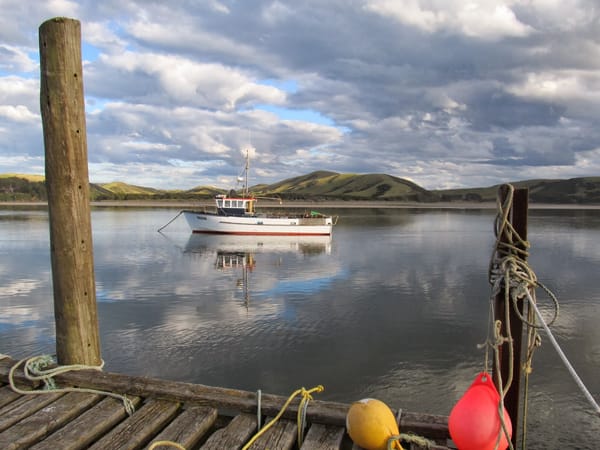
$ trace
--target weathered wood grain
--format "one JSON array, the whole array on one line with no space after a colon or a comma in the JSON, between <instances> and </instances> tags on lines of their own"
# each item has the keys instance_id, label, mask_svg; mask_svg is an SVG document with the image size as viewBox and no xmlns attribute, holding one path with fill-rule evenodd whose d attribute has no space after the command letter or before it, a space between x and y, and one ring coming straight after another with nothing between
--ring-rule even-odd
<instances>
[{"instance_id":1,"label":"weathered wood grain","mask_svg":"<svg viewBox=\"0 0 600 450\"><path fill-rule=\"evenodd\" d=\"M60 448L62 450L77 450L86 448L92 443L97 440L110 430L117 424L128 416L121 401L110 397L105 397L102 401L94 406L42 441L33 446L31 450L55 450ZM138 397L129 398L135 406L139 405L142 400Z\"/></svg>"},{"instance_id":2,"label":"weathered wood grain","mask_svg":"<svg viewBox=\"0 0 600 450\"><path fill-rule=\"evenodd\" d=\"M435 440L444 440L449 438L448 424L448 420L447 416L436 415L404 412L402 414L399 426L401 433L411 433L422 436L426 436L428 439Z\"/></svg>"},{"instance_id":3,"label":"weathered wood grain","mask_svg":"<svg viewBox=\"0 0 600 450\"><path fill-rule=\"evenodd\" d=\"M149 445L156 441L170 441L178 443L187 449L194 448L213 425L218 415L217 409L197 406L187 408L174 420L157 436L149 443ZM167 450L173 447L163 446L156 446L155 450Z\"/></svg>"},{"instance_id":4,"label":"weathered wood grain","mask_svg":"<svg viewBox=\"0 0 600 450\"><path fill-rule=\"evenodd\" d=\"M60 398L64 394L56 393L48 393L40 395L31 395L25 396L12 402L0 409L0 433L21 420L31 415Z\"/></svg>"},{"instance_id":5,"label":"weathered wood grain","mask_svg":"<svg viewBox=\"0 0 600 450\"><path fill-rule=\"evenodd\" d=\"M119 450L135 449L144 445L161 431L164 426L175 416L180 406L179 403L149 399L141 408L98 441L91 446L89 450L108 450L112 449Z\"/></svg>"},{"instance_id":6,"label":"weathered wood grain","mask_svg":"<svg viewBox=\"0 0 600 450\"><path fill-rule=\"evenodd\" d=\"M87 393L78 393L74 392L66 394L52 403L15 424L0 434L0 448L8 450L12 450L28 448L33 444L39 441L63 425L100 400L101 396Z\"/></svg>"},{"instance_id":7,"label":"weathered wood grain","mask_svg":"<svg viewBox=\"0 0 600 450\"><path fill-rule=\"evenodd\" d=\"M16 386L21 389L26 390L32 389L37 387L42 383L38 382L33 382L25 377L23 373L22 366L20 369L15 371L13 375L13 380ZM20 362L11 358L0 359L0 380L4 383L9 384L9 377L8 377L10 369L16 364Z\"/></svg>"},{"instance_id":8,"label":"weathered wood grain","mask_svg":"<svg viewBox=\"0 0 600 450\"><path fill-rule=\"evenodd\" d=\"M93 257L86 131L81 50L81 24L76 20L62 17L48 20L39 27L40 73L40 100L45 150L45 170L50 230L50 247L53 285L57 359L60 364L83 364L96 366L101 363Z\"/></svg>"},{"instance_id":9,"label":"weathered wood grain","mask_svg":"<svg viewBox=\"0 0 600 450\"><path fill-rule=\"evenodd\" d=\"M3 386L0 390L0 408L1 408L10 403L18 398L21 395L13 391L10 387L11 386Z\"/></svg>"},{"instance_id":10,"label":"weathered wood grain","mask_svg":"<svg viewBox=\"0 0 600 450\"><path fill-rule=\"evenodd\" d=\"M312 424L308 431L301 448L303 450L340 450L342 442L345 433L345 429L337 426L317 424Z\"/></svg>"},{"instance_id":11,"label":"weathered wood grain","mask_svg":"<svg viewBox=\"0 0 600 450\"><path fill-rule=\"evenodd\" d=\"M216 431L211 436L201 448L203 450L221 450L225 449L232 450L239 450L253 435L256 431L257 427L257 420L255 415L245 414L240 414L233 418L226 427Z\"/></svg>"},{"instance_id":12,"label":"weathered wood grain","mask_svg":"<svg viewBox=\"0 0 600 450\"><path fill-rule=\"evenodd\" d=\"M255 393L233 389L170 381L87 370L63 374L56 378L59 383L104 390L136 396L151 397L212 407L222 410L237 411L255 414L257 403ZM410 432L440 441L449 438L446 416L416 413L403 411L400 426L401 432L406 433ZM311 423L327 424L345 427L345 420L349 405L330 401L311 400L307 412L307 421ZM263 394L261 400L261 409L264 414L273 416L277 414L287 399L286 397L268 394ZM9 369L16 361L10 359L0 360L0 380L4 381ZM299 400L292 402L282 417L292 420L296 419Z\"/></svg>"},{"instance_id":13,"label":"weathered wood grain","mask_svg":"<svg viewBox=\"0 0 600 450\"><path fill-rule=\"evenodd\" d=\"M293 448L297 439L297 423L284 419L280 419L253 443L249 448L249 450L260 450L264 449L275 450L288 450ZM269 423L273 418L268 418L265 425Z\"/></svg>"}]
</instances>

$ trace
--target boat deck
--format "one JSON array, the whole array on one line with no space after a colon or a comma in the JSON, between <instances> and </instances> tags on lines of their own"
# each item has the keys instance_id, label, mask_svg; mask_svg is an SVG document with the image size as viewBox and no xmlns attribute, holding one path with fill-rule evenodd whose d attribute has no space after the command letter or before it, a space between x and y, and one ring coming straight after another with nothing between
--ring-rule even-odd
<instances>
[{"instance_id":1,"label":"boat deck","mask_svg":"<svg viewBox=\"0 0 600 450\"><path fill-rule=\"evenodd\" d=\"M135 405L135 413L128 415L121 401L105 394L82 392L54 393L49 391L40 395L27 395L14 392L8 384L9 369L18 361L7 358L0 360L0 448L5 449L135 449L148 448L156 441L172 441L187 449L208 449L231 450L243 448L257 432L257 394L252 392L89 370L71 372L56 376L55 380L60 387L71 386L127 395ZM345 431L345 418L349 404L316 400L309 402L306 416L307 428L301 449L358 450ZM436 443L427 447L404 442L404 450L427 448L438 450L448 449L448 436L447 417L403 412L399 420L401 433L414 433ZM248 448L255 450L262 449L298 449L296 419L299 400L294 400L278 422ZM262 424L266 423L278 414L287 398L263 393L261 397ZM24 378L20 368L14 378L18 388L33 389L32 382ZM154 448L166 449L175 447L161 445Z\"/></svg>"}]
</instances>

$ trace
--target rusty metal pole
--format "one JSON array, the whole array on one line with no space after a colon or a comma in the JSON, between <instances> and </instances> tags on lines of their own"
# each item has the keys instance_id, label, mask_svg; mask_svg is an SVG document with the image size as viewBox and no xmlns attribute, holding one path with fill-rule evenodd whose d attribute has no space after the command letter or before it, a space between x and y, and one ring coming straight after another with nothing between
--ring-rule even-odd
<instances>
[{"instance_id":1,"label":"rusty metal pole","mask_svg":"<svg viewBox=\"0 0 600 450\"><path fill-rule=\"evenodd\" d=\"M500 373L504 384L509 378L510 359L509 345L513 345L512 378L512 383L504 399L504 405L511 419L513 429L512 442L516 449L520 412L520 385L522 372L523 323L511 303L509 307L510 333L514 342L503 344L500 348ZM515 230L524 242L527 238L528 200L528 188L514 190L512 207L509 216L509 221ZM495 317L502 320L502 328L501 332L503 336L507 335L506 325L504 321L505 313L505 293L503 288L496 297L494 306L495 310ZM508 192L508 187L502 186L499 192L501 205L505 202ZM523 315L523 302L518 303L519 314ZM494 363L493 374L496 381L498 369ZM507 236L503 235L501 241L506 242ZM520 250L527 250L521 246Z\"/></svg>"},{"instance_id":2,"label":"rusty metal pole","mask_svg":"<svg viewBox=\"0 0 600 450\"><path fill-rule=\"evenodd\" d=\"M99 365L101 361L95 286L87 156L87 145L81 55L81 27L79 21L67 18L54 18L43 23L39 29L39 40L41 67L40 82L40 99L45 149L45 169L49 211L51 259L56 329L56 349L58 364L76 364Z\"/></svg>"}]
</instances>

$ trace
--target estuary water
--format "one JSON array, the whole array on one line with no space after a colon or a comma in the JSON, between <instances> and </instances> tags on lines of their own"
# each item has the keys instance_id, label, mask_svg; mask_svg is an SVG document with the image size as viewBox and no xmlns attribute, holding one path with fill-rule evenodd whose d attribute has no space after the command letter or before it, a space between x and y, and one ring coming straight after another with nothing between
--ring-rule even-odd
<instances>
[{"instance_id":1,"label":"estuary water","mask_svg":"<svg viewBox=\"0 0 600 450\"><path fill-rule=\"evenodd\" d=\"M178 214L177 208L98 208L92 210L95 270L102 353L108 371L287 395L299 387L323 384L326 390L317 398L348 402L371 396L403 410L446 415L484 366L485 353L476 346L486 340L490 291L487 272L494 241L494 209L344 209L323 211L341 216L332 238L264 238L191 235L182 216L160 233L155 231ZM591 394L600 402L600 209L530 209L529 216L530 264L540 280L558 296L561 314L551 329ZM0 352L18 358L55 352L48 217L45 209L0 207ZM542 331L542 345L535 353L529 389L528 442L529 449L594 449L600 446L600 423ZM540 291L538 301L545 316L551 315L551 303Z\"/></svg>"}]
</instances>

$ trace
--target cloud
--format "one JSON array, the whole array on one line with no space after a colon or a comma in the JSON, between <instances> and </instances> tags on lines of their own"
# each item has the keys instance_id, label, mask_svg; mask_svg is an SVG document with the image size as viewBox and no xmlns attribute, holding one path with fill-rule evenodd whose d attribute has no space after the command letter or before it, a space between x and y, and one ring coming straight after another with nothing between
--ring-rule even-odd
<instances>
[{"instance_id":1,"label":"cloud","mask_svg":"<svg viewBox=\"0 0 600 450\"><path fill-rule=\"evenodd\" d=\"M25 72L31 72L38 68L38 63L32 60L24 49L4 44L6 45L0 45L0 71L20 73Z\"/></svg>"},{"instance_id":2,"label":"cloud","mask_svg":"<svg viewBox=\"0 0 600 450\"><path fill-rule=\"evenodd\" d=\"M598 175L594 159L600 146L600 78L597 65L600 55L596 27L599 10L592 0L472 1L412 0L400 3L385 0L269 1L231 3L217 0L171 4L133 0L96 2L47 2L35 9L30 2L11 2L0 21L0 86L0 157L0 172L38 170L43 153L39 99L37 27L50 16L76 14L82 25L90 177L94 181L121 180L135 184L169 188L186 188L203 184L229 187L243 164L243 148L256 147L251 174L253 183L271 182L321 169L355 173L384 173L409 178L427 188L488 185L527 178Z\"/></svg>"},{"instance_id":3,"label":"cloud","mask_svg":"<svg viewBox=\"0 0 600 450\"><path fill-rule=\"evenodd\" d=\"M495 40L507 37L522 37L534 32L533 28L519 21L510 4L500 1L480 1L476 2L452 1L423 2L416 0L405 1L400 3L392 0L371 0L365 5L366 9L376 13L429 33L440 32L453 32L486 40Z\"/></svg>"}]
</instances>

